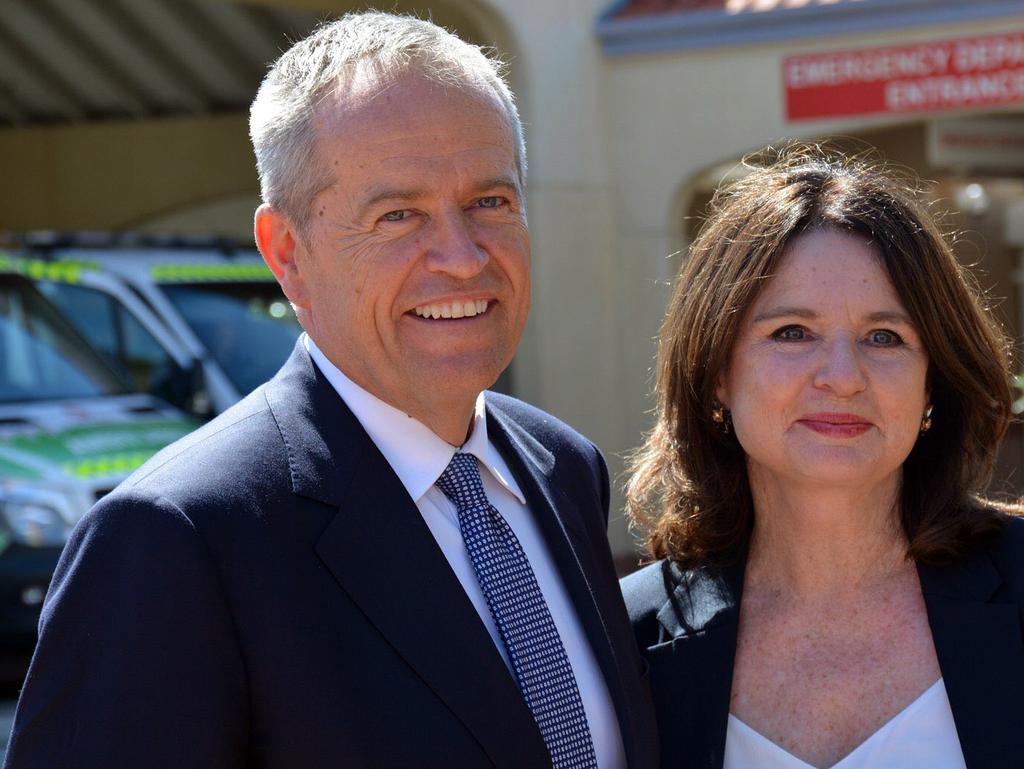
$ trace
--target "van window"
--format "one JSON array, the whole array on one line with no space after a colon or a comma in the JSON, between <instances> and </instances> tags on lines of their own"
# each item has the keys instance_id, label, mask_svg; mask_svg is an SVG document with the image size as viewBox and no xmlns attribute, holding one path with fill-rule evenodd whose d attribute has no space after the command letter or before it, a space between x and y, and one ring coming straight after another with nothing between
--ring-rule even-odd
<instances>
[{"instance_id":1,"label":"van window","mask_svg":"<svg viewBox=\"0 0 1024 769\"><path fill-rule=\"evenodd\" d=\"M42 400L80 398L123 393L125 388L116 375L67 323L29 282L12 275L0 275L0 402L18 402Z\"/></svg>"},{"instance_id":2,"label":"van window","mask_svg":"<svg viewBox=\"0 0 1024 769\"><path fill-rule=\"evenodd\" d=\"M275 281L242 283L164 284L161 288L209 352L241 394L246 394L273 376L289 356L301 331L296 316Z\"/></svg>"},{"instance_id":3,"label":"van window","mask_svg":"<svg viewBox=\"0 0 1024 769\"><path fill-rule=\"evenodd\" d=\"M185 407L190 396L188 377L170 354L134 315L113 296L101 290L86 286L48 281L39 281L38 287L65 315L82 335L105 357L110 364L130 381L136 390L153 394L179 407Z\"/></svg>"}]
</instances>

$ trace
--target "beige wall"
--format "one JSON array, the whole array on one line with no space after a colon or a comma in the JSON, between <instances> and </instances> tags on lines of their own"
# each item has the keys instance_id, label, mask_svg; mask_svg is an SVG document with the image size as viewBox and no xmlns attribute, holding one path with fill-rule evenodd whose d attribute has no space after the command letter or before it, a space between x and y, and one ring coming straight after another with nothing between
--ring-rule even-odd
<instances>
[{"instance_id":1,"label":"beige wall","mask_svg":"<svg viewBox=\"0 0 1024 769\"><path fill-rule=\"evenodd\" d=\"M65 230L131 228L153 216L258 189L252 153L248 145L246 119L241 114L218 117L92 123L75 125L0 130L0 163L3 167L4 184L0 186L0 230L41 228Z\"/></svg>"}]
</instances>

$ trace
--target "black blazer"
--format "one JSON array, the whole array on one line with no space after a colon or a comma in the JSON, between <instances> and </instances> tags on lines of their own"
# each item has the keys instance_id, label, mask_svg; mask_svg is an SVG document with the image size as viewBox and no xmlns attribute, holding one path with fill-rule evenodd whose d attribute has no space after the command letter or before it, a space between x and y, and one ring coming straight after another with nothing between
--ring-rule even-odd
<instances>
[{"instance_id":1,"label":"black blazer","mask_svg":"<svg viewBox=\"0 0 1024 769\"><path fill-rule=\"evenodd\" d=\"M43 610L38 644L20 701L5 766L11 769L335 769L339 767L550 767L550 759L524 700L472 605L397 476L299 344L279 375L225 414L159 454L93 509L76 528L61 559ZM650 697L618 587L604 530L608 503L607 474L597 448L557 420L516 400L488 393L489 434L504 456L540 525L603 672L617 712L630 768L648 769L657 763Z\"/></svg>"},{"instance_id":2,"label":"black blazer","mask_svg":"<svg viewBox=\"0 0 1024 769\"><path fill-rule=\"evenodd\" d=\"M1024 519L1009 519L996 544L954 568L936 568L919 565L918 569L938 659L968 769L1021 769L1024 761ZM727 568L682 570L668 561L651 564L621 582L637 641L651 668L651 685L659 727L662 767L676 769L721 769L723 762L745 561Z\"/></svg>"}]
</instances>

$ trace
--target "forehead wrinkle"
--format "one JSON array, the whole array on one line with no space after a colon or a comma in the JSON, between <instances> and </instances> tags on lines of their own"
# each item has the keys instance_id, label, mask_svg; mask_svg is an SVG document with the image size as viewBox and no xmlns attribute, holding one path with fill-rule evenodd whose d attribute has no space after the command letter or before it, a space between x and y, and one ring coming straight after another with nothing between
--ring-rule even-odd
<instances>
[{"instance_id":1,"label":"forehead wrinkle","mask_svg":"<svg viewBox=\"0 0 1024 769\"><path fill-rule=\"evenodd\" d=\"M384 185L373 185L366 192L366 196L362 204L366 208L384 200L413 201L428 197L437 190L429 188L403 188ZM513 176L498 176L470 184L468 190L470 194L475 194L485 191L500 189L519 191Z\"/></svg>"},{"instance_id":2,"label":"forehead wrinkle","mask_svg":"<svg viewBox=\"0 0 1024 769\"><path fill-rule=\"evenodd\" d=\"M514 164L514 154L511 141L507 143L499 139L493 140L475 139L472 145L452 149L444 152L436 150L430 152L420 151L411 153L406 151L392 154L388 151L389 145L408 145L411 141L408 135L396 138L382 139L372 148L376 151L388 155L382 161L425 162L455 158L468 154L494 150L509 154L508 161ZM475 137L486 136L488 132L474 133ZM486 123L482 123L477 127L487 127ZM366 132L371 132L368 126Z\"/></svg>"}]
</instances>

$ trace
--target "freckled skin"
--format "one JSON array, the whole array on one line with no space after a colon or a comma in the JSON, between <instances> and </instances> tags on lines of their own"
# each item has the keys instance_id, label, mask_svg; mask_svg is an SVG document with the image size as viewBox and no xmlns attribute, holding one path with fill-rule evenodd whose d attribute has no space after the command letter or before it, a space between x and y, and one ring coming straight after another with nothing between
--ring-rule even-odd
<instances>
[{"instance_id":1,"label":"freckled skin","mask_svg":"<svg viewBox=\"0 0 1024 769\"><path fill-rule=\"evenodd\" d=\"M920 586L913 565L906 564L868 586L855 586L843 593L830 592L816 599L754 584L745 587L741 606L740 625L730 710L745 723L814 767L832 767L932 685L940 676Z\"/></svg>"},{"instance_id":2,"label":"freckled skin","mask_svg":"<svg viewBox=\"0 0 1024 769\"><path fill-rule=\"evenodd\" d=\"M336 181L315 200L319 214L311 223L308 239L280 234L289 227L271 210L257 215L257 241L309 334L328 358L352 380L386 402L413 415L455 446L463 443L477 393L493 384L513 355L524 326L530 302L530 247L522 193L518 186L513 130L492 97L474 91L446 89L411 75L386 84L363 75L320 106L316 123L320 156L333 167ZM454 321L427 321L412 312L419 305L487 299L486 314Z\"/></svg>"},{"instance_id":3,"label":"freckled skin","mask_svg":"<svg viewBox=\"0 0 1024 769\"><path fill-rule=\"evenodd\" d=\"M748 725L813 767L832 767L933 684L940 674L915 565L904 558L906 545L894 514L903 462L915 443L927 399L928 356L871 245L857 236L821 230L800 236L789 245L777 274L767 284L744 319L717 397L731 409L735 434L746 453L755 510L755 524L740 611L740 622L730 710ZM835 413L861 422L861 428L850 433L817 424Z\"/></svg>"},{"instance_id":4,"label":"freckled skin","mask_svg":"<svg viewBox=\"0 0 1024 769\"><path fill-rule=\"evenodd\" d=\"M914 445L927 400L926 385L928 358L917 331L907 322L873 321L871 313L907 314L873 250L862 238L823 230L798 237L786 251L777 275L767 284L742 322L728 367L717 396L731 411L737 437L747 453L752 483L764 482L834 487L838 482L865 494L884 495L899 482L899 467ZM835 412L860 416L871 426L858 440L827 439L807 428L802 418L825 412ZM878 344L872 332L897 333L902 344ZM777 333L784 328L796 328L801 339L785 340ZM800 315L777 315L781 309L801 310ZM756 324L756 317L777 314Z\"/></svg>"}]
</instances>

